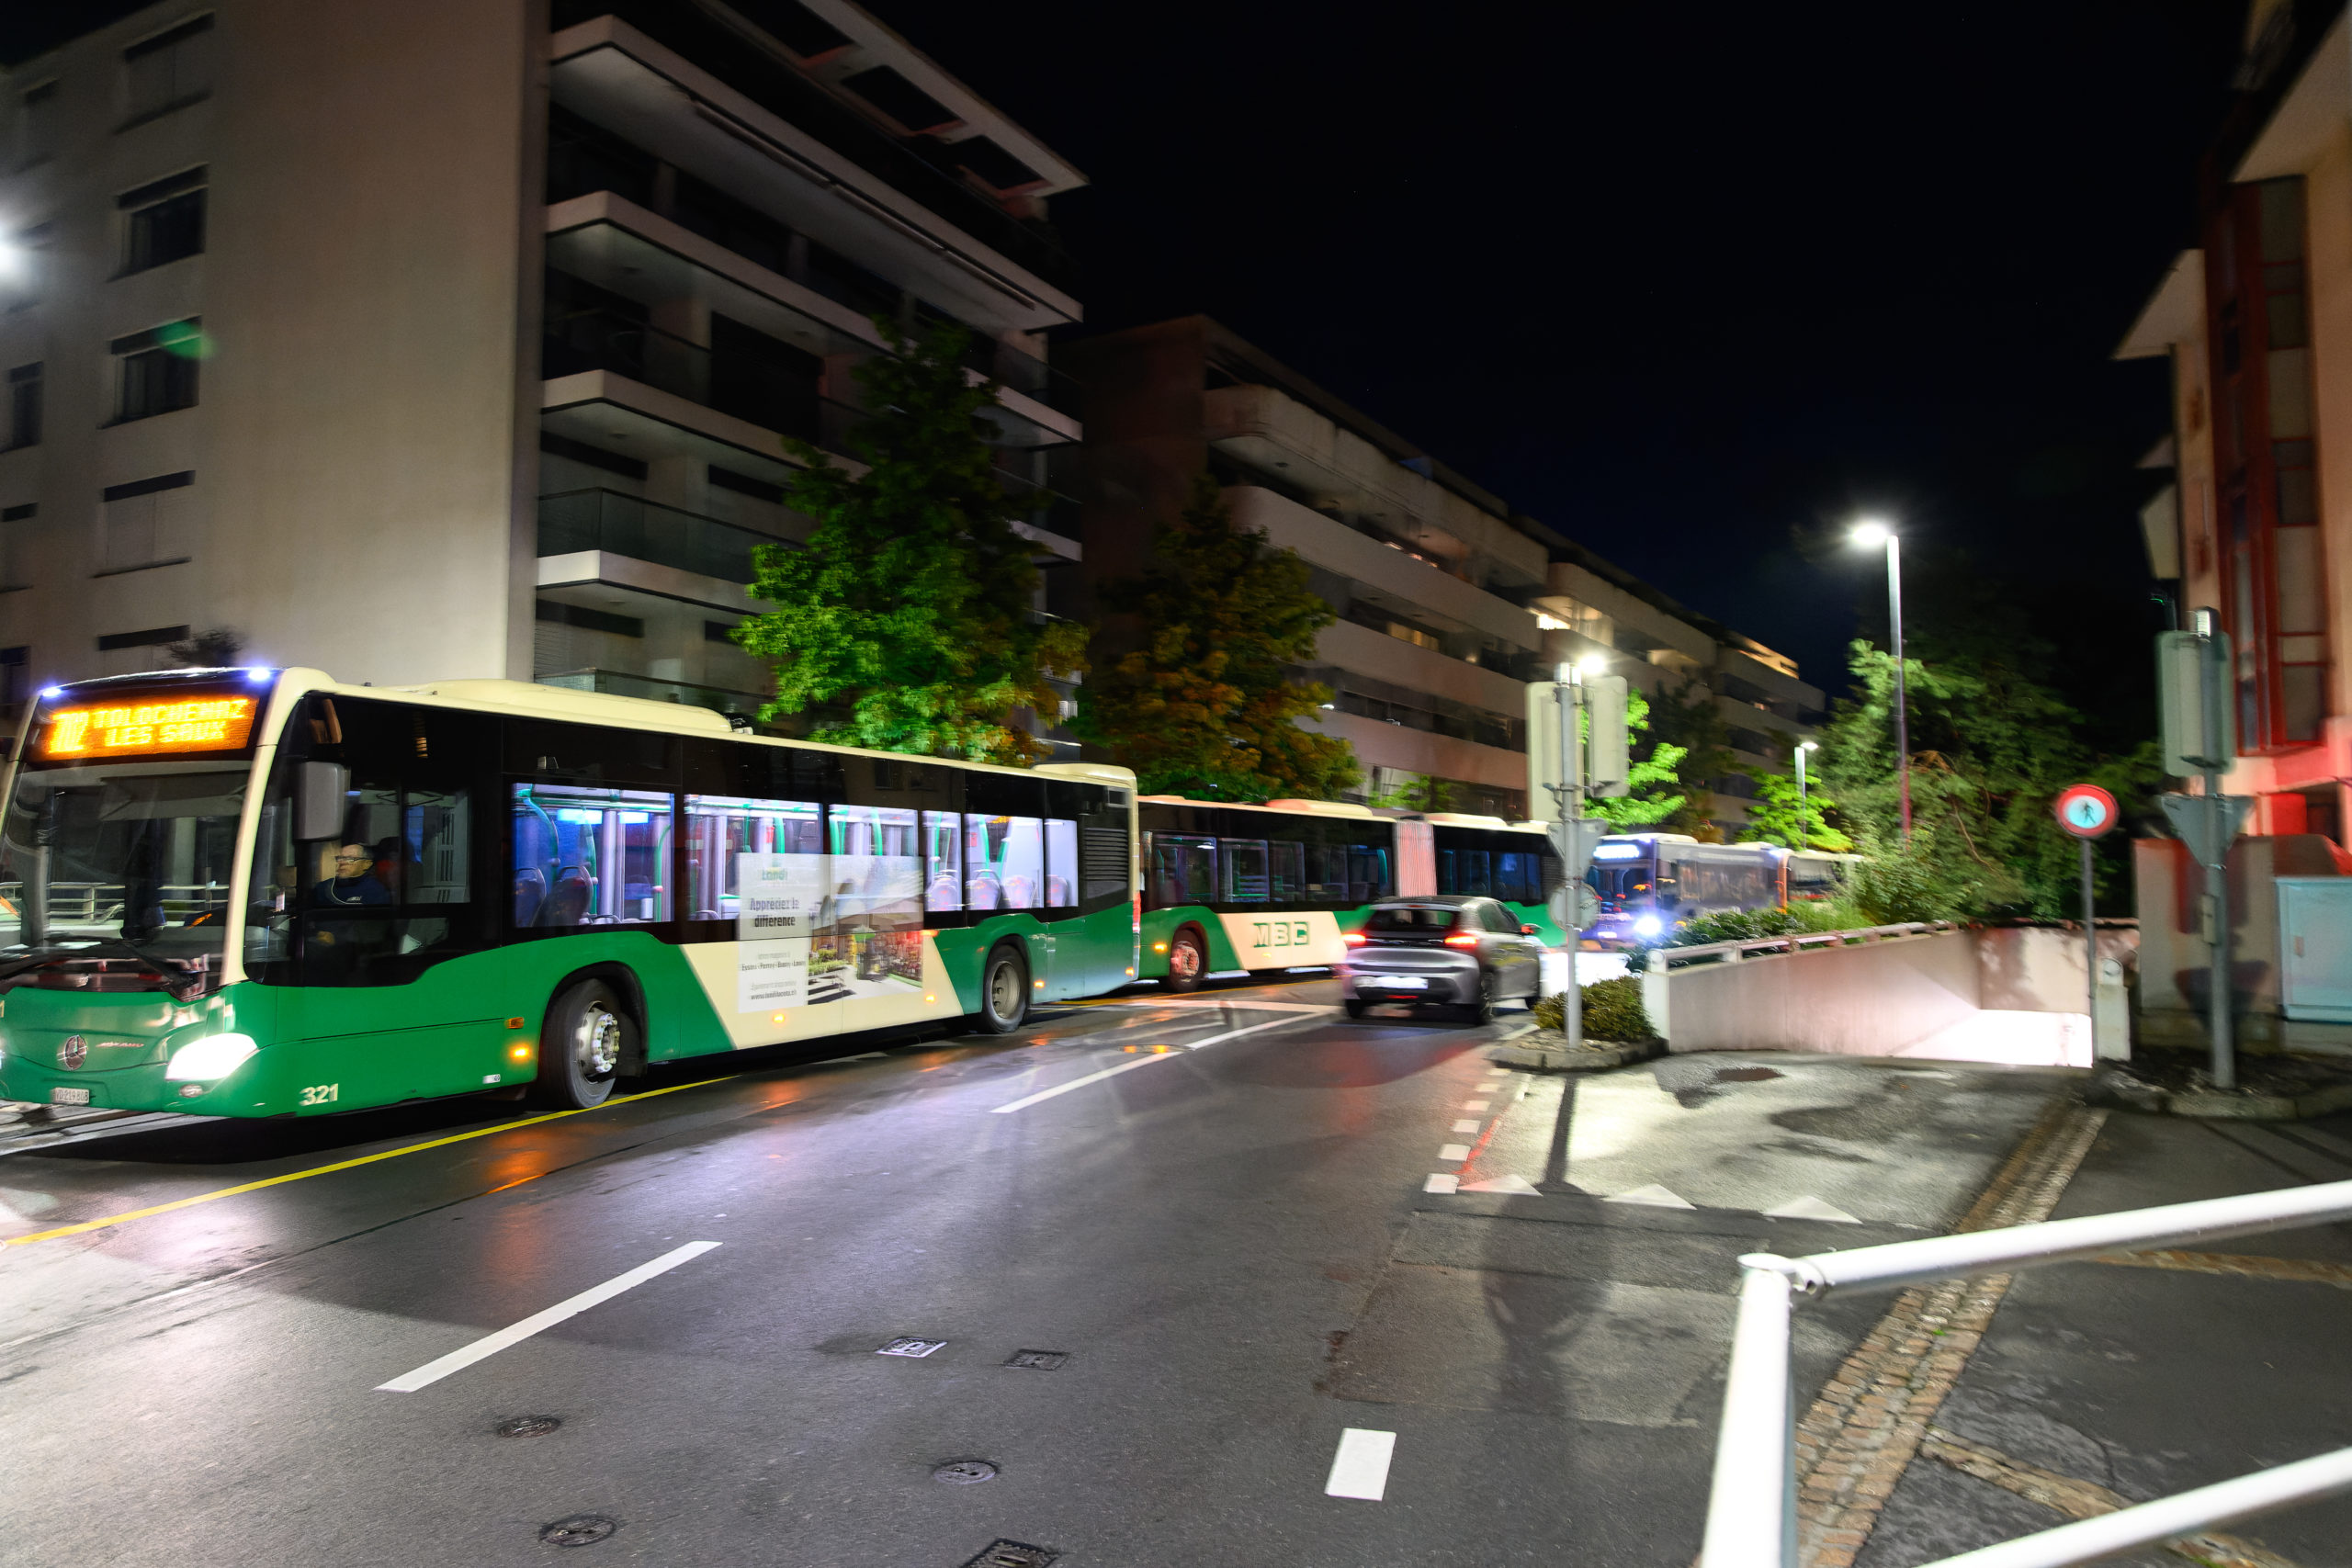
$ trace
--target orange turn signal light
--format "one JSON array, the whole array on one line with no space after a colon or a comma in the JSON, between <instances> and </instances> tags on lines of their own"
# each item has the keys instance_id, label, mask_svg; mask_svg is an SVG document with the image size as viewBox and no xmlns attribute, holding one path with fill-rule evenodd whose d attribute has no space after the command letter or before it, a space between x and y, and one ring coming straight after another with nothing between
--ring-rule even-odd
<instances>
[{"instance_id":1,"label":"orange turn signal light","mask_svg":"<svg viewBox=\"0 0 2352 1568\"><path fill-rule=\"evenodd\" d=\"M510 1058L517 1062L527 1061L533 1053L532 1046L527 1043L518 1042L511 1046L509 1052Z\"/></svg>"},{"instance_id":2,"label":"orange turn signal light","mask_svg":"<svg viewBox=\"0 0 2352 1568\"><path fill-rule=\"evenodd\" d=\"M1349 932L1343 934L1343 941L1345 944L1351 947L1364 945L1369 939L1362 932Z\"/></svg>"},{"instance_id":3,"label":"orange turn signal light","mask_svg":"<svg viewBox=\"0 0 2352 1568\"><path fill-rule=\"evenodd\" d=\"M1460 948L1475 948L1478 942L1477 936L1470 933L1456 933L1444 938L1445 945Z\"/></svg>"}]
</instances>

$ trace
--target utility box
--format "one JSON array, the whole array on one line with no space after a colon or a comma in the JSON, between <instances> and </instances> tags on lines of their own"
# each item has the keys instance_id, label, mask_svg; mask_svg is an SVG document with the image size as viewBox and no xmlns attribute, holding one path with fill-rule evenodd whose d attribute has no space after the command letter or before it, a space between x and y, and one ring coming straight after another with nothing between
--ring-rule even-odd
<instances>
[{"instance_id":1,"label":"utility box","mask_svg":"<svg viewBox=\"0 0 2352 1568\"><path fill-rule=\"evenodd\" d=\"M2283 1011L2289 1020L2325 1022L2352 1022L2352 876L2283 877L2277 879Z\"/></svg>"}]
</instances>

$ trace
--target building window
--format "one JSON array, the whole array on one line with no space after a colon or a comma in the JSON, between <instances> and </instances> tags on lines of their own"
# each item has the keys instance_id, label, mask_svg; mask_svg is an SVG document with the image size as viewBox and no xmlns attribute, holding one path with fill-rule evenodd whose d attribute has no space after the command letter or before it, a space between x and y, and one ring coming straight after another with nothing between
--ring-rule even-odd
<instances>
[{"instance_id":1,"label":"building window","mask_svg":"<svg viewBox=\"0 0 2352 1568\"><path fill-rule=\"evenodd\" d=\"M137 273L203 252L205 240L206 170L200 167L146 185L118 197L118 208L126 212L124 274Z\"/></svg>"},{"instance_id":2,"label":"building window","mask_svg":"<svg viewBox=\"0 0 2352 1568\"><path fill-rule=\"evenodd\" d=\"M193 471L181 471L109 487L102 492L101 576L187 561L187 511L195 477Z\"/></svg>"},{"instance_id":3,"label":"building window","mask_svg":"<svg viewBox=\"0 0 2352 1568\"><path fill-rule=\"evenodd\" d=\"M209 97L212 85L212 15L196 17L125 49L125 129Z\"/></svg>"},{"instance_id":4,"label":"building window","mask_svg":"<svg viewBox=\"0 0 2352 1568\"><path fill-rule=\"evenodd\" d=\"M130 632L103 635L96 638L98 652L126 651L145 648L164 647L188 639L190 628L184 625Z\"/></svg>"},{"instance_id":5,"label":"building window","mask_svg":"<svg viewBox=\"0 0 2352 1568\"><path fill-rule=\"evenodd\" d=\"M27 90L20 96L17 140L17 167L28 167L54 157L57 152L58 84L52 80Z\"/></svg>"},{"instance_id":6,"label":"building window","mask_svg":"<svg viewBox=\"0 0 2352 1568\"><path fill-rule=\"evenodd\" d=\"M0 508L0 592L16 591L29 586L28 535L39 510L33 502Z\"/></svg>"},{"instance_id":7,"label":"building window","mask_svg":"<svg viewBox=\"0 0 2352 1568\"><path fill-rule=\"evenodd\" d=\"M42 364L38 362L11 368L7 374L8 404L6 449L13 449L40 445L42 432L43 387Z\"/></svg>"},{"instance_id":8,"label":"building window","mask_svg":"<svg viewBox=\"0 0 2352 1568\"><path fill-rule=\"evenodd\" d=\"M537 602L536 618L539 621L639 639L646 636L645 622L640 618L627 616L560 602L541 600Z\"/></svg>"},{"instance_id":9,"label":"building window","mask_svg":"<svg viewBox=\"0 0 2352 1568\"><path fill-rule=\"evenodd\" d=\"M198 400L198 368L202 341L198 320L193 318L115 340L109 346L118 362L118 410L115 423L129 422L194 406Z\"/></svg>"}]
</instances>

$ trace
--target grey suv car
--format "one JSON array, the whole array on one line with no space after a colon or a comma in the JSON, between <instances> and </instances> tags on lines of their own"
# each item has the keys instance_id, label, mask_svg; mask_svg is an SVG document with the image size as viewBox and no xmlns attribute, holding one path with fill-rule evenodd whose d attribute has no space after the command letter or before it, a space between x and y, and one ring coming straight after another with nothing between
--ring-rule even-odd
<instances>
[{"instance_id":1,"label":"grey suv car","mask_svg":"<svg viewBox=\"0 0 2352 1568\"><path fill-rule=\"evenodd\" d=\"M1471 896L1427 896L1393 898L1374 905L1361 931L1346 936L1350 951L1340 976L1347 1015L1361 1019L1369 1006L1387 1003L1445 1004L1464 1008L1476 1021L1486 1022L1498 1001L1512 998L1535 998L1540 993L1543 942L1508 909L1492 898Z\"/></svg>"}]
</instances>

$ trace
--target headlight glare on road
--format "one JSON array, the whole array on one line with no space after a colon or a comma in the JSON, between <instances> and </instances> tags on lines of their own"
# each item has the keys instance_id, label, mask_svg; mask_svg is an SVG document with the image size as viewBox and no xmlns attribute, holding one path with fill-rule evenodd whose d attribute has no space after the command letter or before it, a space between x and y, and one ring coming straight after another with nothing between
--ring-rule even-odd
<instances>
[{"instance_id":1,"label":"headlight glare on road","mask_svg":"<svg viewBox=\"0 0 2352 1568\"><path fill-rule=\"evenodd\" d=\"M166 1079L174 1081L210 1081L226 1077L258 1049L255 1042L244 1033L226 1032L196 1040L175 1052L166 1069Z\"/></svg>"},{"instance_id":2,"label":"headlight glare on road","mask_svg":"<svg viewBox=\"0 0 2352 1568\"><path fill-rule=\"evenodd\" d=\"M1663 921L1657 915L1645 915L1634 920L1633 929L1638 935L1648 936L1658 934L1663 929Z\"/></svg>"}]
</instances>

